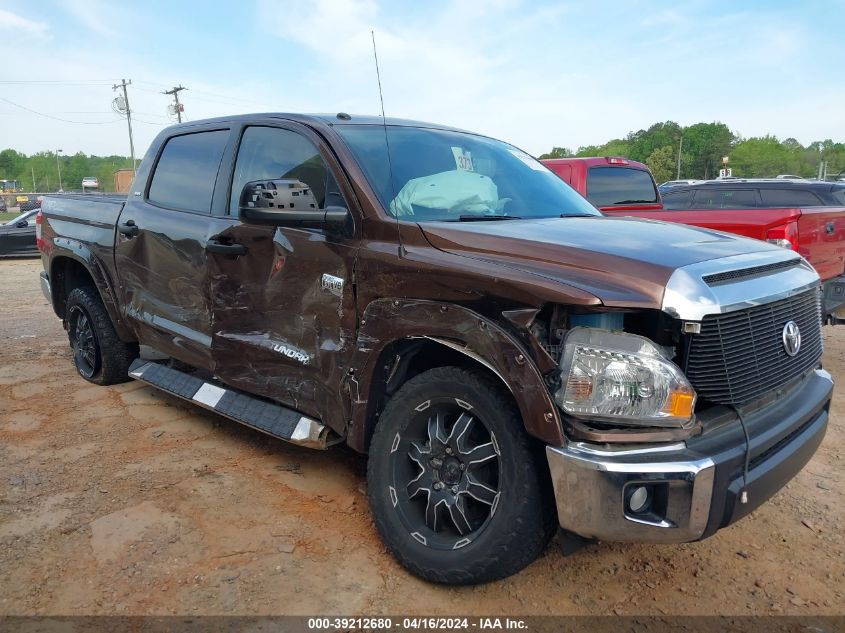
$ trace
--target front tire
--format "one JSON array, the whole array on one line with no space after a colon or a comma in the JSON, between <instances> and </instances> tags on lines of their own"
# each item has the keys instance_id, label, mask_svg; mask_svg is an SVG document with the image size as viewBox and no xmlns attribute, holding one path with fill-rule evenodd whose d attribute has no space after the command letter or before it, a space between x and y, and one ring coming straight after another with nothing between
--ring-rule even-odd
<instances>
[{"instance_id":1,"label":"front tire","mask_svg":"<svg viewBox=\"0 0 845 633\"><path fill-rule=\"evenodd\" d=\"M377 424L369 450L368 475L368 495L375 524L387 546L405 568L428 581L449 584L473 584L491 581L514 574L535 560L545 548L553 532L554 520L547 482L531 439L527 436L513 402L504 395L500 385L483 374L454 366L428 370L405 383L388 402Z\"/></svg>"},{"instance_id":2,"label":"front tire","mask_svg":"<svg viewBox=\"0 0 845 633\"><path fill-rule=\"evenodd\" d=\"M73 363L78 373L87 381L100 385L108 385L129 381L128 370L131 363L138 356L138 346L120 340L96 290L90 287L81 287L73 289L68 296L65 310L69 340L73 355Z\"/></svg>"}]
</instances>

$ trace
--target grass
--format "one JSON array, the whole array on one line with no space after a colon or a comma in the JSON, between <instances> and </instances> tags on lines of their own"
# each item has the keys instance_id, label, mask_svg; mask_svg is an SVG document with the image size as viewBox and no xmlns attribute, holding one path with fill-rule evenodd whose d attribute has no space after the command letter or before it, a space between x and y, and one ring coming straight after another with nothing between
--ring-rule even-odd
<instances>
[{"instance_id":1,"label":"grass","mask_svg":"<svg viewBox=\"0 0 845 633\"><path fill-rule=\"evenodd\" d=\"M19 216L20 214L16 212L5 212L0 214L0 223L4 223Z\"/></svg>"}]
</instances>

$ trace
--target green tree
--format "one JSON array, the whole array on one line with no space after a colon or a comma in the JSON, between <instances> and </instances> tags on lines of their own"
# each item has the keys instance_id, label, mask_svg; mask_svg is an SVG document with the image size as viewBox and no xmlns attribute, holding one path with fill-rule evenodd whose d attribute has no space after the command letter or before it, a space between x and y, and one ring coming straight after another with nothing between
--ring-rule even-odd
<instances>
[{"instance_id":1,"label":"green tree","mask_svg":"<svg viewBox=\"0 0 845 633\"><path fill-rule=\"evenodd\" d=\"M5 149L0 152L0 179L15 179L23 166L25 161L25 156L12 149Z\"/></svg>"},{"instance_id":2,"label":"green tree","mask_svg":"<svg viewBox=\"0 0 845 633\"><path fill-rule=\"evenodd\" d=\"M735 136L724 123L712 122L714 123L699 123L685 128L683 140L685 161L682 161L682 176L707 179L716 177L721 166L721 158L729 154Z\"/></svg>"},{"instance_id":3,"label":"green tree","mask_svg":"<svg viewBox=\"0 0 845 633\"><path fill-rule=\"evenodd\" d=\"M635 133L629 133L627 140L630 147L627 157L642 162L646 162L648 157L656 150L667 146L677 147L683 132L681 126L672 121L655 123L646 130L641 130Z\"/></svg>"},{"instance_id":4,"label":"green tree","mask_svg":"<svg viewBox=\"0 0 845 633\"><path fill-rule=\"evenodd\" d=\"M553 147L552 151L539 156L539 159L565 158L574 156L573 152L569 148L561 147Z\"/></svg>"},{"instance_id":5,"label":"green tree","mask_svg":"<svg viewBox=\"0 0 845 633\"><path fill-rule=\"evenodd\" d=\"M730 165L734 176L745 177L772 177L784 173L800 175L811 175L806 173L801 174L802 168L800 156L794 147L780 142L775 136L766 136L745 139L736 144L730 152Z\"/></svg>"},{"instance_id":6,"label":"green tree","mask_svg":"<svg viewBox=\"0 0 845 633\"><path fill-rule=\"evenodd\" d=\"M657 183L662 183L673 179L675 172L675 153L672 146L669 145L655 149L644 161L648 165Z\"/></svg>"}]
</instances>

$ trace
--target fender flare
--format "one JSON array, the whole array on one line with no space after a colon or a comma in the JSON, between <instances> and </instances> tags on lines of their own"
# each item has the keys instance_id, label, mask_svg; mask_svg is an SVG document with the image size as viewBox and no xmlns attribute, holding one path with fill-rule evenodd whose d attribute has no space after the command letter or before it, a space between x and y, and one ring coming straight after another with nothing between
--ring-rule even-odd
<instances>
[{"instance_id":1,"label":"fender flare","mask_svg":"<svg viewBox=\"0 0 845 633\"><path fill-rule=\"evenodd\" d=\"M63 307L59 305L58 296L60 289L56 281L56 266L62 258L69 259L78 263L87 271L93 281L108 314L120 339L124 341L136 341L135 334L121 317L114 285L106 269L88 246L80 241L56 236L52 241L50 248L49 270L51 289L51 300L53 309L57 316L64 318Z\"/></svg>"},{"instance_id":2,"label":"fender flare","mask_svg":"<svg viewBox=\"0 0 845 633\"><path fill-rule=\"evenodd\" d=\"M512 395L518 407L527 432L547 444L563 446L564 438L560 415L540 371L532 360L529 350L511 334L489 319L467 308L442 302L402 299L378 299L369 304L362 315L356 348L353 353L347 380L351 398L351 418L346 441L356 450L366 452L369 395L377 368L376 364L384 349L397 341L424 338L462 353L484 366L501 379Z\"/></svg>"}]
</instances>

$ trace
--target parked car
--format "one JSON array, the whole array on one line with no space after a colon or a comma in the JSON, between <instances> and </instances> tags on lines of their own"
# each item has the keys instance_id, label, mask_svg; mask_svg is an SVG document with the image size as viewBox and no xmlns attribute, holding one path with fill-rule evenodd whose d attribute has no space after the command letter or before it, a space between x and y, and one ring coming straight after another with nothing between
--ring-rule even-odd
<instances>
[{"instance_id":1,"label":"parked car","mask_svg":"<svg viewBox=\"0 0 845 633\"><path fill-rule=\"evenodd\" d=\"M82 179L82 186L83 190L87 189L98 188L99 186L99 182L97 178L89 176Z\"/></svg>"},{"instance_id":2,"label":"parked car","mask_svg":"<svg viewBox=\"0 0 845 633\"><path fill-rule=\"evenodd\" d=\"M662 210L660 196L652 174L645 164L622 157L586 157L576 158L549 159L540 161L601 211Z\"/></svg>"},{"instance_id":3,"label":"parked car","mask_svg":"<svg viewBox=\"0 0 845 633\"><path fill-rule=\"evenodd\" d=\"M789 481L815 453L827 427L833 380L821 367L820 276L795 252L761 241L681 225L605 216L541 164L510 144L446 127L371 117L260 114L185 123L161 131L145 155L129 197L68 195L45 198L40 231L43 293L67 328L76 372L95 385L136 379L263 432L303 446L322 449L341 443L368 455L367 490L375 525L390 550L411 572L432 581L465 585L504 577L525 567L543 551L557 523L571 533L604 540L673 543L700 540L748 514ZM622 206L659 203L655 186L637 169L633 192L616 195L600 185L601 200ZM139 356L139 344L173 360L178 364Z\"/></svg>"},{"instance_id":4,"label":"parked car","mask_svg":"<svg viewBox=\"0 0 845 633\"><path fill-rule=\"evenodd\" d=\"M4 198L0 196L0 212L7 212L7 204Z\"/></svg>"},{"instance_id":5,"label":"parked car","mask_svg":"<svg viewBox=\"0 0 845 633\"><path fill-rule=\"evenodd\" d=\"M25 213L0 225L0 257L31 255L39 255L36 243L36 219L37 209Z\"/></svg>"},{"instance_id":6,"label":"parked car","mask_svg":"<svg viewBox=\"0 0 845 633\"><path fill-rule=\"evenodd\" d=\"M798 252L814 266L824 282L824 309L825 321L845 317L845 211L845 184L804 180L772 179L738 179L733 181L717 180L676 187L663 193L664 210L654 213L635 211L626 215L677 222L734 233L766 241Z\"/></svg>"}]
</instances>

